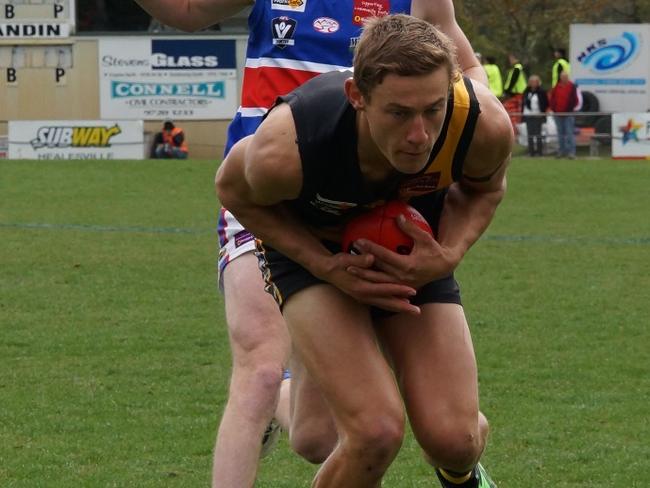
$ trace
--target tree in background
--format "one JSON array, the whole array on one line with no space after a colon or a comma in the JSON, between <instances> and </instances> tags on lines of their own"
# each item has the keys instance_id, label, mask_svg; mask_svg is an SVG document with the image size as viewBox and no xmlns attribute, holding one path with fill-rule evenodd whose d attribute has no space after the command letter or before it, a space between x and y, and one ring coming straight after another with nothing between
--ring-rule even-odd
<instances>
[{"instance_id":1,"label":"tree in background","mask_svg":"<svg viewBox=\"0 0 650 488\"><path fill-rule=\"evenodd\" d=\"M518 55L528 73L539 73L546 85L550 86L550 76L553 60L552 51L557 47L569 48L569 25L575 23L650 23L650 2L646 0L618 0L615 5L609 0L574 0L569 3L562 0L534 0L528 1L506 0L456 0L455 6L458 19L462 28L467 34L475 49L486 55L493 55L502 67L507 66L507 53L512 52Z\"/></svg>"},{"instance_id":2,"label":"tree in background","mask_svg":"<svg viewBox=\"0 0 650 488\"><path fill-rule=\"evenodd\" d=\"M617 22L626 23L650 23L650 3L646 0L628 0L626 1L616 2L616 6L611 6L606 9L606 14Z\"/></svg>"}]
</instances>

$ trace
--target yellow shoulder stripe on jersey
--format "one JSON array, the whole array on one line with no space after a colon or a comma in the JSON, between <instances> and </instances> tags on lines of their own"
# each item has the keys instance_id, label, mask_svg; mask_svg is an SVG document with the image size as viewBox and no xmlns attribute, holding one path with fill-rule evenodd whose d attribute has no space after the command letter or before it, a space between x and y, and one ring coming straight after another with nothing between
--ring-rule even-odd
<instances>
[{"instance_id":1,"label":"yellow shoulder stripe on jersey","mask_svg":"<svg viewBox=\"0 0 650 488\"><path fill-rule=\"evenodd\" d=\"M446 118L440 135L434 147L433 154L435 154L425 173L440 172L438 187L443 188L458 180L462 173L462 167L474 130L480 109L470 81L467 77L454 83L449 99Z\"/></svg>"}]
</instances>

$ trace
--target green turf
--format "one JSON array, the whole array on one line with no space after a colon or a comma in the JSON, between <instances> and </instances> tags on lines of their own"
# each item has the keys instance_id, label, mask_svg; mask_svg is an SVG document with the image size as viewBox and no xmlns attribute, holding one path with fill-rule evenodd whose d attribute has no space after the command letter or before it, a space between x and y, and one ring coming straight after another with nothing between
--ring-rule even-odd
<instances>
[{"instance_id":1,"label":"green turf","mask_svg":"<svg viewBox=\"0 0 650 488\"><path fill-rule=\"evenodd\" d=\"M216 238L213 231L217 207L212 184L216 163L203 161L65 162L0 161L0 487L108 487L208 486L214 434L225 398L230 364L221 298L215 288ZM483 462L501 487L644 487L650 485L650 452L647 399L650 388L650 220L649 163L600 160L567 161L515 159L510 170L508 193L492 226L458 269L479 363L482 407L492 423L492 435ZM285 437L261 466L258 487L307 487L315 469L291 453ZM430 487L436 485L410 434L385 479L386 487Z\"/></svg>"}]
</instances>

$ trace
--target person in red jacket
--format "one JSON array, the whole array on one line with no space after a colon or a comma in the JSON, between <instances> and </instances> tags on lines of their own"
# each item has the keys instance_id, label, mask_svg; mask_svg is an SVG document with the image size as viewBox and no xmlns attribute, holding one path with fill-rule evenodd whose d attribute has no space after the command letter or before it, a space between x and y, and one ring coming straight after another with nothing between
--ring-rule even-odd
<instances>
[{"instance_id":1,"label":"person in red jacket","mask_svg":"<svg viewBox=\"0 0 650 488\"><path fill-rule=\"evenodd\" d=\"M185 139L184 131L180 127L176 127L172 121L167 120L164 123L162 131L156 135L155 147L154 152L154 157L160 159L187 159L188 155L188 148Z\"/></svg>"},{"instance_id":2,"label":"person in red jacket","mask_svg":"<svg viewBox=\"0 0 650 488\"><path fill-rule=\"evenodd\" d=\"M557 127L559 146L557 158L567 157L570 159L575 159L576 148L574 132L575 124L575 117L572 115L579 103L577 87L569 78L568 72L563 71L558 82L552 89L549 95L549 106L554 115L554 120Z\"/></svg>"}]
</instances>

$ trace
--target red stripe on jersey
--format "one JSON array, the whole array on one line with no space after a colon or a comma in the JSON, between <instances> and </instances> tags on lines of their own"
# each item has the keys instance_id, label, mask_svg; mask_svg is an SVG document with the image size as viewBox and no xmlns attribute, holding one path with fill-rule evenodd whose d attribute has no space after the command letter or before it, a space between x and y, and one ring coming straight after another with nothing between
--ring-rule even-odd
<instances>
[{"instance_id":1,"label":"red stripe on jersey","mask_svg":"<svg viewBox=\"0 0 650 488\"><path fill-rule=\"evenodd\" d=\"M270 67L250 68L246 67L244 71L241 106L245 108L270 108L279 95L284 95L321 73L284 68Z\"/></svg>"}]
</instances>

